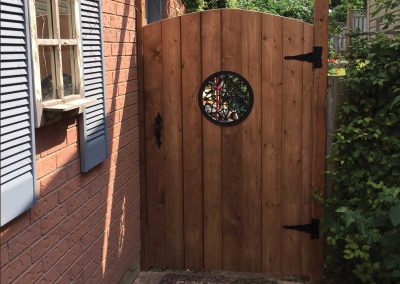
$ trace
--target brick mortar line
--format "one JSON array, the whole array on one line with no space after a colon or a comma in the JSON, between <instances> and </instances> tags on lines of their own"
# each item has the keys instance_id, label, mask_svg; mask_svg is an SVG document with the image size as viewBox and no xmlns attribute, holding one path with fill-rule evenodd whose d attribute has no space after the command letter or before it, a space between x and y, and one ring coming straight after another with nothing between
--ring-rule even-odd
<instances>
[{"instance_id":1,"label":"brick mortar line","mask_svg":"<svg viewBox=\"0 0 400 284\"><path fill-rule=\"evenodd\" d=\"M57 152L58 153L63 150L74 145L78 145L78 141L67 144L63 147L53 152L46 155L42 156L41 157L42 153L37 154L40 155L37 159L36 157L36 162L43 160L48 157L52 155L57 156ZM58 170L61 170L67 167L73 162L79 159L79 155L78 157L70 161L66 164L60 167L57 167L53 170L37 179L37 181L41 181L47 177L51 174ZM126 108L124 107L130 107L138 104L139 103L134 103L123 107L123 108L116 109L106 114L110 115ZM133 116L138 114L138 112L135 112L135 113L128 117L108 127L109 130L113 125L115 125L121 124L121 122ZM137 94L133 92L128 94L130 95L120 95L113 98L115 98L125 96L132 96ZM107 100L107 101L112 100L114 99L112 98L108 99ZM56 161L57 164L57 157L55 157ZM77 153L78 151L79 153L79 147L78 149ZM47 151L42 151L45 152Z\"/></svg>"},{"instance_id":2,"label":"brick mortar line","mask_svg":"<svg viewBox=\"0 0 400 284\"><path fill-rule=\"evenodd\" d=\"M127 135L128 133L132 133L138 130L139 128L138 126L134 128L129 130L125 133L120 136L112 137L106 142L111 143L117 140L117 139L122 140L120 139L123 135ZM110 153L112 154L118 152L119 149L118 147L118 150L114 150L114 151ZM140 138L135 138L135 140L138 139ZM125 145L123 146L121 147L123 147L127 146Z\"/></svg>"},{"instance_id":3,"label":"brick mortar line","mask_svg":"<svg viewBox=\"0 0 400 284\"><path fill-rule=\"evenodd\" d=\"M31 216L29 216L29 223L25 227L25 229L30 227L38 223L40 231L41 229L40 222L46 217L50 216L57 208L63 207L64 202L66 202L80 193L93 182L97 177L110 172L113 169L120 163L126 160L124 159L114 164L115 166L111 167L101 170L99 175L95 174L87 183L83 183L84 185L80 190L62 202L57 199L57 206L33 222ZM12 259L4 266L2 268L10 265L14 261L22 254L26 252L39 242L43 237L49 235L63 226L60 224L55 226L45 233L40 232L41 238L30 245L20 253ZM80 158L77 158L70 161L66 164L60 167L56 167L56 169L50 172L37 180L40 184L44 179L52 174L66 170L66 171ZM123 20L127 18L136 20L136 11L134 12L134 16L127 16L116 13L110 13L101 11L102 16L105 15L111 15L119 17ZM30 252L31 268L40 262L43 262L43 257L47 255L51 250L51 248L47 251L34 262L32 260L32 249ZM134 165L130 166L124 171L120 174L116 175L114 179L107 183L114 182L124 174L133 168L137 167L138 160ZM111 29L117 33L120 31L124 31L124 33L129 35L129 33L133 31L136 33L136 29L134 27L132 30L112 27ZM89 202L90 199L82 205L77 208L73 211L68 213L66 218L64 220L70 216L77 213L85 205ZM72 144L69 144L49 154L39 158L38 160L42 159L49 156L53 154L55 155ZM9 253L9 242L16 238L21 232L19 232L3 243L7 248L7 253ZM130 183L139 176L137 173L125 183L121 185L119 189L123 189ZM135 138L134 140L125 145L120 149L115 150L113 153L118 152L127 147L132 146L132 144L138 141L138 138ZM137 74L133 79L121 81L114 83L114 85L121 83L129 82L137 80ZM52 248L56 247L60 242L66 239L70 235L66 235L63 237L61 237L58 241ZM112 1L118 3L122 3L122 5L131 7L135 7L135 5L128 4L124 1ZM81 220L84 221L96 214L96 210L83 219L81 215ZM131 42L120 42L123 43L132 44L133 46L137 46L136 36L133 37L135 40ZM59 190L63 185L60 185L50 193L58 194ZM131 66L133 67L119 69L122 70L127 70L135 68L137 71L138 67L137 64ZM81 173L79 173L72 177L68 177L67 183L73 180ZM137 182L131 189L125 193L128 194L137 187ZM68 129L76 128L77 126L76 121L73 125L69 125ZM136 52L130 55L124 55L126 56L133 57L137 59L137 54ZM138 127L133 127L135 128L129 129L126 133L122 134L131 133ZM139 153L135 149L129 156ZM13 280L18 281L25 273ZM108 114L116 112L122 109L116 109ZM53 264L46 272L51 270L54 266ZM80 224L79 224L71 229L76 229ZM46 193L42 198L49 196ZM98 222L91 228L92 230ZM118 190L113 193L117 193L120 191ZM67 254L73 247L66 252ZM120 125L124 120L126 119L122 119ZM111 72L116 72L116 70L110 71ZM137 115L136 111L133 115ZM112 208L107 212L111 212ZM86 234L80 238L88 235ZM117 137L123 137L121 136L114 136ZM130 93L121 95L127 95ZM132 106L130 104L126 106ZM57 156L56 158L56 164L57 162ZM110 185L106 185L105 188ZM137 199L135 197L135 202ZM117 218L113 223L117 220ZM90 231L86 233L90 233ZM74 245L77 243L76 241ZM55 265L57 265L58 261Z\"/></svg>"},{"instance_id":4,"label":"brick mortar line","mask_svg":"<svg viewBox=\"0 0 400 284\"><path fill-rule=\"evenodd\" d=\"M40 230L41 231L40 221L47 216L50 216L54 211L63 206L63 204L69 200L74 197L91 184L95 180L93 179L88 183L80 190L61 203L57 200L57 206L38 219L32 223L32 219L29 215L30 223L25 229L30 227L34 225L38 225ZM61 229L63 224L59 224L48 231L44 234L41 232L41 237L36 241L31 244L19 253L14 257L10 259L9 256L9 262L1 268L7 268L16 259L21 255L26 252L41 241L43 237L50 235L57 230ZM101 176L107 173L111 170L117 167L118 164L137 154L136 150L129 155L125 157L112 167L106 169L106 171L100 173ZM136 163L121 173L115 176L115 178L109 182L115 182L115 180L134 168L139 164L139 160ZM68 214L66 218L74 214L79 210L80 210L91 201L93 200L94 195L79 207L73 211ZM49 253L50 249L45 252L37 261L33 261L33 256L31 251L31 264L34 265ZM19 234L16 234L8 240L3 244L7 246L7 252L9 253L10 249L9 242L15 239ZM61 237L53 247L57 246L67 236ZM134 143L137 139L122 147L124 149L129 146ZM58 194L58 188L53 191L45 196L52 194ZM82 221L84 221L97 211L84 218L81 217ZM122 188L126 186L131 180L130 178L126 183L122 185ZM80 225L78 225L70 229L75 229ZM107 184L102 190L108 186ZM115 193L120 191L118 189ZM102 205L106 202L104 202L100 205ZM133 176L136 177L137 175Z\"/></svg>"},{"instance_id":5,"label":"brick mortar line","mask_svg":"<svg viewBox=\"0 0 400 284\"><path fill-rule=\"evenodd\" d=\"M40 280L42 280L46 273L50 271L64 259L62 258L69 253L75 246L75 245L79 243L79 241L90 234L94 227L95 228L101 221L105 220L105 216L112 210L105 212L105 215L97 222L83 235L60 257L58 261L57 261L45 271L43 271L43 274L35 283ZM85 218L81 220L81 224L92 216L93 216L98 212L96 211L101 209L101 205L106 204L107 200L100 205L98 209L93 212ZM50 249L35 262L31 264L34 265L39 262L43 260L43 256L44 258L49 252L50 254ZM103 236L105 231L103 230L100 234L95 240L90 243L91 247L99 237ZM52 247L55 247L65 239L69 237L69 235L66 235L56 243L57 244ZM72 263L61 275L57 280L67 271L72 267ZM129 179L122 187L121 185L121 189L125 186L131 181ZM72 213L69 215L71 215L83 207L83 205L80 207ZM105 190L108 186L107 184L105 187L100 190ZM75 229L79 226L79 224L70 230ZM113 223L115 222L120 215L116 217L116 218ZM89 199L85 204L90 201ZM21 276L19 278L23 276L21 274ZM62 225L61 223L60 226ZM111 223L110 226L111 228ZM18 279L14 280L15 281Z\"/></svg>"},{"instance_id":6,"label":"brick mortar line","mask_svg":"<svg viewBox=\"0 0 400 284\"><path fill-rule=\"evenodd\" d=\"M131 79L122 81L114 82L110 84L106 84L106 88L108 86L114 86L120 84L136 81L138 82L138 79L137 78L133 78ZM134 68L127 68L123 69L120 70L127 70L132 69ZM113 71L105 71L108 72L115 72ZM138 90L135 91L138 92ZM129 72L131 72L130 70Z\"/></svg>"},{"instance_id":7,"label":"brick mortar line","mask_svg":"<svg viewBox=\"0 0 400 284\"><path fill-rule=\"evenodd\" d=\"M98 238L104 237L104 232L106 231L104 231L90 244L90 248L88 250L100 239ZM110 225L109 228L110 228L118 221L120 216L122 216L122 214L117 216L116 216L113 221ZM96 259L92 259L83 267L81 272L85 271L86 267L87 267ZM134 228L130 229L130 231L129 229L125 235L127 236L130 232L134 231ZM137 212L136 214L134 210L134 214L133 212L132 217L133 218L140 213ZM131 203L133 203L137 202L140 197L136 197L134 201ZM105 221L105 217L104 216L97 224L96 222L96 226L99 222ZM70 266L72 267L75 263L79 261L80 258L79 258ZM118 206L119 205L123 202L118 202ZM67 273L68 270L64 272L64 274ZM76 278L80 275L78 273L78 275ZM129 207L125 208L128 209Z\"/></svg>"},{"instance_id":8,"label":"brick mortar line","mask_svg":"<svg viewBox=\"0 0 400 284\"><path fill-rule=\"evenodd\" d=\"M3 267L5 268L11 264L14 260L37 244L46 236L50 235L56 231L56 230L61 229L64 223L62 223L55 226L45 233L40 232L41 234L40 238L31 244L19 253L12 259L9 258L9 262ZM51 210L34 222L29 224L27 228L32 227L30 226L38 225L41 232L41 222L43 218L51 214L56 210L65 206L66 205L62 206L66 201L78 194L88 186L91 184L89 183L80 190L61 203L58 200L57 204L61 206L57 206ZM66 219L74 214L79 210L80 210L91 201L98 194L96 194L89 199L79 207L67 215ZM37 261L33 261L33 257L31 252L31 264L33 265L43 259L43 257L47 255L51 249L51 248L39 257ZM124 174L125 174L131 169L126 169L109 182L114 182L118 178ZM19 234L17 234L11 238L2 245L6 244L8 249L8 254L10 250L8 243L12 240L16 238ZM65 236L59 239L53 247L55 247L69 235L65 235ZM96 212L96 210L85 218L81 218L81 223L86 220ZM131 180L130 178L128 181L121 186L121 189L125 187ZM106 184L99 192L106 189L110 185ZM105 204L107 201L100 203L99 207ZM122 161L124 161L133 154L132 154L124 158ZM72 228L71 227L71 231L79 226L79 224ZM137 166L139 162L130 167L133 168ZM111 169L117 167L117 166L109 168ZM52 193L57 194L54 190ZM120 192L118 190L113 193ZM137 175L133 176L136 177Z\"/></svg>"},{"instance_id":9,"label":"brick mortar line","mask_svg":"<svg viewBox=\"0 0 400 284\"><path fill-rule=\"evenodd\" d=\"M122 135L131 131L134 130L139 127L139 125L135 125L132 127L124 130L127 132L122 132L122 134ZM116 136L111 136L109 132L109 137L112 139L116 138L121 136L121 133L116 135L114 133L112 134ZM113 128L115 127L111 126L106 129L110 130L119 129L117 128ZM116 126L122 125L123 120L122 122L120 122L113 125L117 125ZM121 131L122 131L122 127L121 126ZM139 124L138 122L137 124ZM124 145L123 147L125 147Z\"/></svg>"},{"instance_id":10,"label":"brick mortar line","mask_svg":"<svg viewBox=\"0 0 400 284\"><path fill-rule=\"evenodd\" d=\"M83 268L81 272L75 279L78 278L78 277L81 273L85 271L85 270L90 264L96 260L98 260L95 258L93 259L87 263L87 265ZM134 230L132 227L125 235L126 236L128 236L131 232L134 236L136 234L133 234ZM110 254L116 250L114 249L118 246L116 245L112 248L111 249ZM97 270L96 268L96 270L92 272L93 273L89 275L89 280ZM113 222L113 225L117 220L118 222L118 218L116 218ZM138 197L134 200L136 201L141 198L139 197ZM101 235L95 240L97 241L102 235ZM96 242L94 241L91 245L92 245ZM133 213L132 217L135 216ZM138 236L140 239L140 234ZM112 223L110 226L111 227ZM139 212L138 213L139 215Z\"/></svg>"}]
</instances>

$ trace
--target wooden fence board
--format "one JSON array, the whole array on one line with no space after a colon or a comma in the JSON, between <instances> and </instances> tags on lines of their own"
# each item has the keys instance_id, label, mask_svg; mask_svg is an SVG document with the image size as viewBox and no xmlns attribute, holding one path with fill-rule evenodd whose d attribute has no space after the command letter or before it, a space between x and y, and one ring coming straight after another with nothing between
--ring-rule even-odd
<instances>
[{"instance_id":1,"label":"wooden fence board","mask_svg":"<svg viewBox=\"0 0 400 284\"><path fill-rule=\"evenodd\" d=\"M164 155L164 148L158 148L154 137L154 120L158 113L162 113L162 88L163 80L162 67L161 24L159 23L147 27L148 34L143 39L143 55L145 64L144 69L144 84L145 112L146 173L147 194L146 215L147 231L150 233L146 235L146 260L148 265L163 267L166 265L166 246L165 239L166 235L165 212L164 169L163 157ZM154 80L154 78L160 78L160 80Z\"/></svg>"},{"instance_id":2,"label":"wooden fence board","mask_svg":"<svg viewBox=\"0 0 400 284\"><path fill-rule=\"evenodd\" d=\"M262 32L262 147L262 245L262 272L267 273L281 273L281 250L282 214L281 209L282 159L282 116L281 111L282 105L282 63L283 59L282 48L282 18L269 15L263 15Z\"/></svg>"},{"instance_id":3,"label":"wooden fence board","mask_svg":"<svg viewBox=\"0 0 400 284\"><path fill-rule=\"evenodd\" d=\"M261 49L261 14L253 14L242 13L242 74L248 81L252 88L254 96L254 103L252 111L248 118L242 124L242 188L243 240L243 265L242 270L246 271L255 272L261 271L261 255L262 251L261 232L261 135L261 117L262 113L261 86L261 60L262 56Z\"/></svg>"},{"instance_id":4,"label":"wooden fence board","mask_svg":"<svg viewBox=\"0 0 400 284\"><path fill-rule=\"evenodd\" d=\"M311 64L303 63L303 87L302 120L302 187L301 218L301 223L306 224L310 222L311 218L311 161L312 139L312 104L313 82L313 68ZM311 240L310 236L306 234L302 234L301 239L301 273L304 275L309 275L311 262ZM304 30L303 53L307 53L313 51L313 26L308 24L304 24Z\"/></svg>"},{"instance_id":5,"label":"wooden fence board","mask_svg":"<svg viewBox=\"0 0 400 284\"><path fill-rule=\"evenodd\" d=\"M200 14L191 14L181 17L182 58L182 99L183 131L183 171L184 193L184 227L185 249L185 268L203 268L203 206L201 200L203 199L202 170L202 116L198 109L199 107L197 102L198 88L201 84L201 55L201 19Z\"/></svg>"},{"instance_id":6,"label":"wooden fence board","mask_svg":"<svg viewBox=\"0 0 400 284\"><path fill-rule=\"evenodd\" d=\"M242 200L242 157L241 153L242 149L242 124L234 126L222 128L222 171L223 213L223 269L230 271L240 271L242 266L243 231ZM241 61L242 29L242 12L239 10L222 10L222 69L239 73L242 71Z\"/></svg>"},{"instance_id":7,"label":"wooden fence board","mask_svg":"<svg viewBox=\"0 0 400 284\"><path fill-rule=\"evenodd\" d=\"M222 270L222 190L221 141L221 127L213 124L205 118L203 118L203 174L204 212L204 267L207 269ZM214 10L202 13L201 17L202 31L202 36L201 40L202 48L202 79L204 80L210 75L221 70L221 10Z\"/></svg>"},{"instance_id":8,"label":"wooden fence board","mask_svg":"<svg viewBox=\"0 0 400 284\"><path fill-rule=\"evenodd\" d=\"M166 20L162 22L162 46L163 54L162 58L163 70L163 99L163 132L164 139L162 147L164 150L164 172L166 207L166 224L167 262L170 268L184 268L184 262L183 216L183 187L182 164L182 110L181 87L181 47L180 24L180 17Z\"/></svg>"},{"instance_id":9,"label":"wooden fence board","mask_svg":"<svg viewBox=\"0 0 400 284\"><path fill-rule=\"evenodd\" d=\"M323 48L322 57L323 64L322 68L314 70L313 102L312 119L313 146L312 151L312 188L318 189L322 197L324 195L325 185L325 177L326 139L326 106L327 78L328 42L329 0L314 1L314 46L319 46ZM321 234L320 240L313 241L312 250L311 275L311 280L314 284L320 282L322 278L324 255L324 247L323 238ZM323 211L321 204L317 201L313 201L311 210L312 217L322 219Z\"/></svg>"},{"instance_id":10,"label":"wooden fence board","mask_svg":"<svg viewBox=\"0 0 400 284\"><path fill-rule=\"evenodd\" d=\"M321 212L311 199L311 187L322 183L323 179L318 173L324 164L321 158L324 146L322 118L324 112L321 79L313 81L315 71L311 63L291 60L284 60L284 56L310 52L313 48L314 26L299 21L261 13L238 10L225 9L201 12L154 23L144 28L143 41L146 166L146 193L144 213L144 270L150 267L171 268L189 268L257 272L287 275L311 275L314 280L318 278L322 252L321 242L311 241L309 235L294 230L284 230L281 226L309 223L311 216L320 216ZM218 71L231 71L241 74L251 85L254 95L254 105L249 117L239 124L227 127L215 125L202 116L198 103L198 93L203 80ZM157 112L163 117L161 148L156 145L154 125Z\"/></svg>"},{"instance_id":11,"label":"wooden fence board","mask_svg":"<svg viewBox=\"0 0 400 284\"><path fill-rule=\"evenodd\" d=\"M283 60L283 79L282 106L282 128L283 132L282 151L282 214L284 225L292 225L301 224L301 138L302 132L301 128L302 118L302 62L291 60ZM298 231L288 230L284 230L282 234L282 273L294 275L300 273L301 263L301 236ZM303 53L303 25L296 20L288 19L283 19L283 55L294 55Z\"/></svg>"}]
</instances>

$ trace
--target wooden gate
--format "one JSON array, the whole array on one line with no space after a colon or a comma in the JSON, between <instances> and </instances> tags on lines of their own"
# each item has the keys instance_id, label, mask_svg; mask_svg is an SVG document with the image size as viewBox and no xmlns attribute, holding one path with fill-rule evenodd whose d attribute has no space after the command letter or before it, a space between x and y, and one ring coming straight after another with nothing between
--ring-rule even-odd
<instances>
[{"instance_id":1,"label":"wooden gate","mask_svg":"<svg viewBox=\"0 0 400 284\"><path fill-rule=\"evenodd\" d=\"M156 267L165 268L197 268L309 276L314 246L309 234L283 229L284 225L310 224L312 207L311 191L312 161L313 133L316 106L313 97L313 67L311 63L294 60L284 60L285 56L313 52L313 25L296 20L267 14L238 10L223 9L190 14L144 26L143 37L145 131L145 194L142 199L144 208L142 219L143 231L142 268ZM201 84L211 74L222 70L237 72L249 81L254 93L254 106L248 118L236 126L226 127L215 125L202 116L198 103L198 95ZM161 146L157 145L155 120L159 113L161 118ZM318 143L323 143L324 139L317 139Z\"/></svg>"}]
</instances>

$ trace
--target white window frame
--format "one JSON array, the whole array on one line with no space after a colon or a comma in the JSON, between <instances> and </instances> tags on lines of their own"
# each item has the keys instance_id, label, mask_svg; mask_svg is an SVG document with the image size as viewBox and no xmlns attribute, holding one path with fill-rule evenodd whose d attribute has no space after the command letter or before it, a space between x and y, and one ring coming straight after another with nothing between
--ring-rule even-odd
<instances>
[{"instance_id":1,"label":"white window frame","mask_svg":"<svg viewBox=\"0 0 400 284\"><path fill-rule=\"evenodd\" d=\"M35 0L29 0L30 23L31 31L32 53L32 64L35 100L35 112L36 110L35 120L36 128L47 124L44 115L44 111L53 112L64 112L78 109L78 113L82 112L86 106L91 104L95 101L91 99L85 99L84 92L84 85L83 66L81 44L82 46L80 15L80 0L69 0L71 4L72 17L71 26L72 39L61 39L60 31L59 10L59 0L45 0L51 8L51 15L49 15L49 25L52 24L53 39L40 39L37 32L36 17ZM55 48L55 60L51 63L51 67L55 69L56 80L52 80L59 82L55 91L58 98L45 101L42 100L41 78L40 71L39 46L49 46ZM64 96L62 57L61 48L64 46L73 46L76 54L76 63L73 70L75 79L76 89L80 93L71 95Z\"/></svg>"}]
</instances>

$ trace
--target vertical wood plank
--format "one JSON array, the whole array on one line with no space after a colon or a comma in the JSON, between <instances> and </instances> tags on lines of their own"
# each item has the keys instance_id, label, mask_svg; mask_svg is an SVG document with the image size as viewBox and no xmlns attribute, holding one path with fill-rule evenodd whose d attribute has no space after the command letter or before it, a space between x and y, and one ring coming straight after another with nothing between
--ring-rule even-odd
<instances>
[{"instance_id":1,"label":"vertical wood plank","mask_svg":"<svg viewBox=\"0 0 400 284\"><path fill-rule=\"evenodd\" d=\"M181 17L182 60L182 107L183 117L183 170L184 192L184 225L185 259L185 268L195 268L199 269L203 268L203 203L202 174L202 116L198 104L198 91L201 84L201 22L200 13L186 15Z\"/></svg>"},{"instance_id":2,"label":"vertical wood plank","mask_svg":"<svg viewBox=\"0 0 400 284\"><path fill-rule=\"evenodd\" d=\"M145 28L146 35L143 39L144 80L145 118L145 127L148 131L145 132L146 153L146 184L147 188L146 211L147 220L146 233L146 252L147 264L158 267L164 267L166 264L166 245L165 240L166 236L164 178L164 148L157 147L153 129L155 120L157 113L163 113L162 106L162 86L163 82L162 77L162 65L161 24L157 23Z\"/></svg>"},{"instance_id":3,"label":"vertical wood plank","mask_svg":"<svg viewBox=\"0 0 400 284\"><path fill-rule=\"evenodd\" d=\"M221 150L221 127L213 124L203 117L203 171L204 217L204 269L222 270L222 183ZM201 50L202 64L202 80L204 80L213 73L221 70L221 10L204 11L201 15L201 31L202 35L201 42L202 46Z\"/></svg>"},{"instance_id":4,"label":"vertical wood plank","mask_svg":"<svg viewBox=\"0 0 400 284\"><path fill-rule=\"evenodd\" d=\"M314 0L314 45L323 47L322 60L323 64L322 68L314 70L314 82L312 120L313 143L312 156L312 188L317 188L322 196L324 195L325 185L325 177L324 173L325 169L326 145L326 104L327 82L327 68L328 46L328 30L329 8L329 0ZM311 273L311 279L312 283L320 283L322 279L322 274L324 257L323 242L323 238L321 235L319 240L314 240L312 245L313 251ZM312 203L312 217L322 219L323 214L323 210L321 205L317 200Z\"/></svg>"},{"instance_id":5,"label":"vertical wood plank","mask_svg":"<svg viewBox=\"0 0 400 284\"><path fill-rule=\"evenodd\" d=\"M290 60L283 60L283 85L284 87L282 95L282 128L283 132L282 151L282 210L283 224L291 225L300 224L301 220L301 181L302 175L301 162L302 108L302 62ZM299 275L301 267L301 237L299 232L291 230L283 230L282 237L282 270L283 274ZM303 51L303 24L299 21L285 18L283 21L283 55L290 55L301 54Z\"/></svg>"},{"instance_id":6,"label":"vertical wood plank","mask_svg":"<svg viewBox=\"0 0 400 284\"><path fill-rule=\"evenodd\" d=\"M56 82L59 84L56 84L57 90L56 89L57 98L64 98L64 88L63 71L62 56L61 45L59 41L58 40L58 45L54 46L55 58L55 67ZM59 20L52 20L52 22L54 30L54 35L53 33L54 39L60 40L60 25ZM60 2L56 1L49 7L51 7L52 13L58 17L59 13L59 3Z\"/></svg>"},{"instance_id":7,"label":"vertical wood plank","mask_svg":"<svg viewBox=\"0 0 400 284\"><path fill-rule=\"evenodd\" d=\"M264 14L262 25L262 124L262 232L262 273L281 273L281 251L282 241L281 239L282 229L281 195L282 163L282 116L281 112L283 55L282 52L282 18Z\"/></svg>"},{"instance_id":8,"label":"vertical wood plank","mask_svg":"<svg viewBox=\"0 0 400 284\"><path fill-rule=\"evenodd\" d=\"M243 221L242 210L242 125L240 124L235 126L222 128L222 192L223 208L223 269L230 271L240 271L242 268L243 229L242 225ZM242 71L241 61L242 47L242 12L239 10L222 10L222 69L239 73Z\"/></svg>"},{"instance_id":9,"label":"vertical wood plank","mask_svg":"<svg viewBox=\"0 0 400 284\"><path fill-rule=\"evenodd\" d=\"M312 67L309 63L282 60L284 56L309 52L312 48L313 26L301 22L274 16L236 10L215 10L168 20L146 27L143 41L145 116L146 167L145 230L145 250L148 265L161 267L217 269L300 275L317 275L321 266L322 247L315 249L308 235L282 229L282 225L306 223L313 217L323 212L311 201L310 189L324 180L319 171L324 164L320 159L325 140L320 119L324 110L321 77L313 91L319 95L313 98ZM219 127L202 118L197 105L197 92L202 80L221 69L243 74L253 88L255 99L252 113L243 123L232 127ZM163 116L163 143L160 149L156 146L154 135L154 119L158 112Z\"/></svg>"},{"instance_id":10,"label":"vertical wood plank","mask_svg":"<svg viewBox=\"0 0 400 284\"><path fill-rule=\"evenodd\" d=\"M166 202L166 220L167 266L173 268L184 268L184 262L183 216L183 187L182 164L182 108L181 85L181 46L180 23L180 17L175 18L162 21L162 46L163 54L162 59L163 75L163 114L163 136L164 140L161 147L164 148L164 187ZM152 78L158 80L153 74Z\"/></svg>"},{"instance_id":11,"label":"vertical wood plank","mask_svg":"<svg viewBox=\"0 0 400 284\"><path fill-rule=\"evenodd\" d=\"M261 14L252 12L248 12L242 11L242 53L241 57L242 63L242 74L248 81L253 90L254 98L254 103L253 108L249 116L242 124L242 186L243 240L243 262L242 271L253 272L261 272L261 249L262 245L261 238L261 116L262 112L261 105L261 61L262 57L261 48Z\"/></svg>"},{"instance_id":12,"label":"vertical wood plank","mask_svg":"<svg viewBox=\"0 0 400 284\"><path fill-rule=\"evenodd\" d=\"M72 4L72 21L71 25L73 29L74 38L79 42L82 40L82 32L80 28L81 23L80 14L80 6L78 1L72 1L71 6ZM74 80L76 85L80 93L82 98L85 96L84 87L83 60L82 56L77 56L76 61L75 71L76 76ZM74 47L74 49L77 55L82 54L82 46L79 44ZM71 57L71 63L74 64L75 59ZM139 40L137 45L141 45L139 44ZM142 139L143 141L144 135ZM141 34L141 28L140 31ZM143 56L138 56L141 57Z\"/></svg>"},{"instance_id":13,"label":"vertical wood plank","mask_svg":"<svg viewBox=\"0 0 400 284\"><path fill-rule=\"evenodd\" d=\"M306 224L310 222L311 216L311 161L312 139L312 103L313 81L313 66L309 63L303 63L303 89L302 122L302 179L301 224ZM309 234L301 234L301 275L309 275L311 262L311 240ZM304 22L304 34L303 53L310 53L313 49L313 26Z\"/></svg>"},{"instance_id":14,"label":"vertical wood plank","mask_svg":"<svg viewBox=\"0 0 400 284\"><path fill-rule=\"evenodd\" d=\"M145 120L144 88L144 81L143 41L143 28L146 22L145 0L135 0L135 6L138 8L136 12L137 13L135 26L137 33L136 32L137 46L137 56L138 92L139 122L139 152L140 174L140 217L141 231L140 229L141 237L141 267L145 269L147 268L149 264L147 258L147 244L146 240L147 236L147 215L146 208L147 204L146 181L145 183L146 175L146 159ZM78 6L77 1L74 1L74 5ZM75 21L80 21L77 16ZM79 15L76 12L75 15Z\"/></svg>"},{"instance_id":15,"label":"vertical wood plank","mask_svg":"<svg viewBox=\"0 0 400 284\"><path fill-rule=\"evenodd\" d=\"M42 99L41 84L41 80L40 76L33 76L33 86L35 102L35 126L41 125L42 119L43 110ZM33 12L29 18L29 22L31 35L31 46L38 46L37 39L37 28L36 17ZM32 70L33 74L40 74L39 48L31 48L32 66ZM29 9L30 11L35 11L35 1L28 1Z\"/></svg>"}]
</instances>

